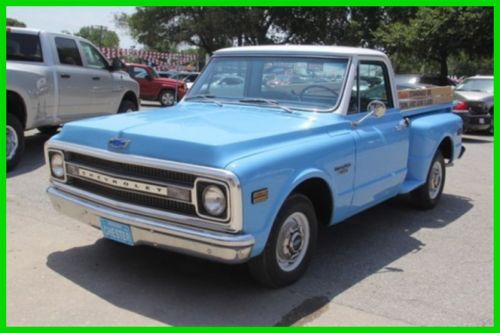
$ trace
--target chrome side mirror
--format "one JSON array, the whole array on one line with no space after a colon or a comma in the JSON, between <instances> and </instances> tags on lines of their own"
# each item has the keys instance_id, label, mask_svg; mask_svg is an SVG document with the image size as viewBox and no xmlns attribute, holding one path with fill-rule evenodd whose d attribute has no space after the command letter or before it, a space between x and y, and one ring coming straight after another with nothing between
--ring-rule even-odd
<instances>
[{"instance_id":1,"label":"chrome side mirror","mask_svg":"<svg viewBox=\"0 0 500 333\"><path fill-rule=\"evenodd\" d=\"M374 101L369 102L367 106L367 109L368 113L360 119L352 123L353 127L357 127L359 125L367 119L373 116L376 118L380 118L380 117L384 116L387 109L385 104L381 101L377 100L372 100Z\"/></svg>"},{"instance_id":2,"label":"chrome side mirror","mask_svg":"<svg viewBox=\"0 0 500 333\"><path fill-rule=\"evenodd\" d=\"M377 118L383 117L385 113L387 109L386 110L386 105L382 102L378 100L372 100L367 106L367 111L372 115Z\"/></svg>"}]
</instances>

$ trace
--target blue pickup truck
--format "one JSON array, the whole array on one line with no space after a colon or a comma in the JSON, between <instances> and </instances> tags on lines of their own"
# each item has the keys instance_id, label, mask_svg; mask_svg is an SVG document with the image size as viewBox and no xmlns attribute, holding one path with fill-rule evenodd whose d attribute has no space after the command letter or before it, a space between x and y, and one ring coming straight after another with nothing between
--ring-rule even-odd
<instances>
[{"instance_id":1,"label":"blue pickup truck","mask_svg":"<svg viewBox=\"0 0 500 333\"><path fill-rule=\"evenodd\" d=\"M148 245L227 263L248 263L250 272L266 286L279 287L294 283L305 271L313 254L319 228L339 223L360 212L400 194L409 193L414 204L421 209L432 209L440 199L445 181L445 166L453 164L464 152L461 139L462 120L452 112L451 95L424 90L404 92L397 91L390 61L383 53L369 49L319 46L258 46L223 49L216 52L185 98L172 108L100 117L68 123L46 145L46 158L50 166L51 184L47 191L55 208L59 211L101 230L104 237L130 245Z\"/></svg>"}]
</instances>

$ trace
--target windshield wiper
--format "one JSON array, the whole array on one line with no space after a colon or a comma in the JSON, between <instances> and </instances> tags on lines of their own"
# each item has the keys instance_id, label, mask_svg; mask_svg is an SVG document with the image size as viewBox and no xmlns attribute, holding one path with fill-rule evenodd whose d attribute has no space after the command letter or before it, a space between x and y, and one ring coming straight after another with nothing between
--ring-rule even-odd
<instances>
[{"instance_id":1,"label":"windshield wiper","mask_svg":"<svg viewBox=\"0 0 500 333\"><path fill-rule=\"evenodd\" d=\"M199 99L203 99L201 100L212 102L221 107L224 105L220 102L216 100L213 99L217 97L216 96L203 94L198 94L200 95L195 95L186 97L185 99L186 101L190 100Z\"/></svg>"},{"instance_id":2,"label":"windshield wiper","mask_svg":"<svg viewBox=\"0 0 500 333\"><path fill-rule=\"evenodd\" d=\"M276 101L271 99L259 98L242 98L244 99L240 99L239 102L244 103L264 103L273 106L277 107L289 113L293 113L293 111L289 108L280 104Z\"/></svg>"}]
</instances>

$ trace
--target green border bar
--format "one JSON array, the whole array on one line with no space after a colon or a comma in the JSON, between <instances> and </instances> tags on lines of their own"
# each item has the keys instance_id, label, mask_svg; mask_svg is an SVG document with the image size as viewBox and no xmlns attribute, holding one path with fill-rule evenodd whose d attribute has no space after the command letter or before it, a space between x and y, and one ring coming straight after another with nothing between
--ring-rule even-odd
<instances>
[{"instance_id":1,"label":"green border bar","mask_svg":"<svg viewBox=\"0 0 500 333\"><path fill-rule=\"evenodd\" d=\"M184 332L248 332L252 331L267 332L310 330L318 332L330 332L334 330L338 332L359 332L369 330L373 332L398 332L402 331L409 332L481 332L485 333L496 332L495 326L491 327L337 327L314 327L309 328L301 327L10 327L6 326L7 285L6 260L7 251L6 234L7 225L6 204L6 165L4 161L0 167L0 177L3 177L0 186L0 191L3 195L3 201L0 205L0 216L4 217L2 229L0 233L0 242L5 251L0 263L2 270L0 282L3 286L0 297L3 298L0 320L0 332L38 332L43 333L62 332L130 332L139 330L151 332L155 331ZM145 0L136 1L126 0L107 0L99 1L93 0L85 1L79 0L70 2L66 0L49 0L43 3L44 6L138 6L174 6L182 4L182 6L251 6L268 5L281 6L338 6L342 5L355 6L494 6L494 17L499 17L500 11L493 0L475 1L459 0L455 1L449 0L440 1L426 0L395 0L391 1L385 0L314 1L296 0L255 0L251 1L191 0L177 1ZM40 1L30 0L7 0L0 18L0 26L2 27L1 42L3 49L0 55L2 63L6 63L6 6L40 6ZM2 94L0 98L4 106L3 115L0 119L0 127L4 133L6 126L6 95ZM5 156L6 138L2 135L0 139L0 156ZM494 61L500 58L500 46L495 37L494 50ZM494 320L497 316L496 302L497 279L494 278ZM2 83L5 92L6 82L6 67L2 66L0 70L0 74L4 79ZM496 19L494 25L494 36L498 35L500 24ZM494 171L497 160L497 148L494 144ZM500 77L500 69L496 66L494 71L496 78ZM495 82L495 89L500 92L500 85L497 78ZM494 205L500 205L500 199L494 197ZM498 276L497 265L494 265L494 277ZM494 238L497 238L498 228L493 231ZM500 104L500 98L495 97L495 103ZM493 173L494 181L494 193L496 186L496 179ZM466 306L466 304L457 304L457 306ZM494 254L499 250L495 249Z\"/></svg>"}]
</instances>

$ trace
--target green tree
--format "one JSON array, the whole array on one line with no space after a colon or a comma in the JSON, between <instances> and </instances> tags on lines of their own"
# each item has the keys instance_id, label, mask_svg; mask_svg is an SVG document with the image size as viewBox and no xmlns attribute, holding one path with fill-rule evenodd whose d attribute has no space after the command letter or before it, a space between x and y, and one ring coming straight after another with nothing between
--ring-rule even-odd
<instances>
[{"instance_id":1,"label":"green tree","mask_svg":"<svg viewBox=\"0 0 500 333\"><path fill-rule=\"evenodd\" d=\"M87 39L99 47L119 47L119 38L115 31L108 30L108 28L104 26L96 25L98 26L86 26L81 28L75 35L82 37Z\"/></svg>"},{"instance_id":2,"label":"green tree","mask_svg":"<svg viewBox=\"0 0 500 333\"><path fill-rule=\"evenodd\" d=\"M7 26L16 27L26 27L26 25L25 23L13 18L7 18L6 20L6 24Z\"/></svg>"},{"instance_id":3,"label":"green tree","mask_svg":"<svg viewBox=\"0 0 500 333\"><path fill-rule=\"evenodd\" d=\"M173 51L179 43L186 43L200 48L209 54L220 48L231 46L254 45L272 43L268 35L281 9L272 7L138 7L133 15L121 14L114 17L119 27L127 29L136 40L150 48L160 51Z\"/></svg>"},{"instance_id":4,"label":"green tree","mask_svg":"<svg viewBox=\"0 0 500 333\"><path fill-rule=\"evenodd\" d=\"M433 62L439 66L439 74L443 77L447 76L449 71L448 62L451 56L456 56L461 53L472 59L491 58L493 49L493 13L492 8L486 7L419 7L414 18L405 23L399 21L380 26L374 34L384 49L390 54L400 58L406 55L416 57L420 63Z\"/></svg>"}]
</instances>

